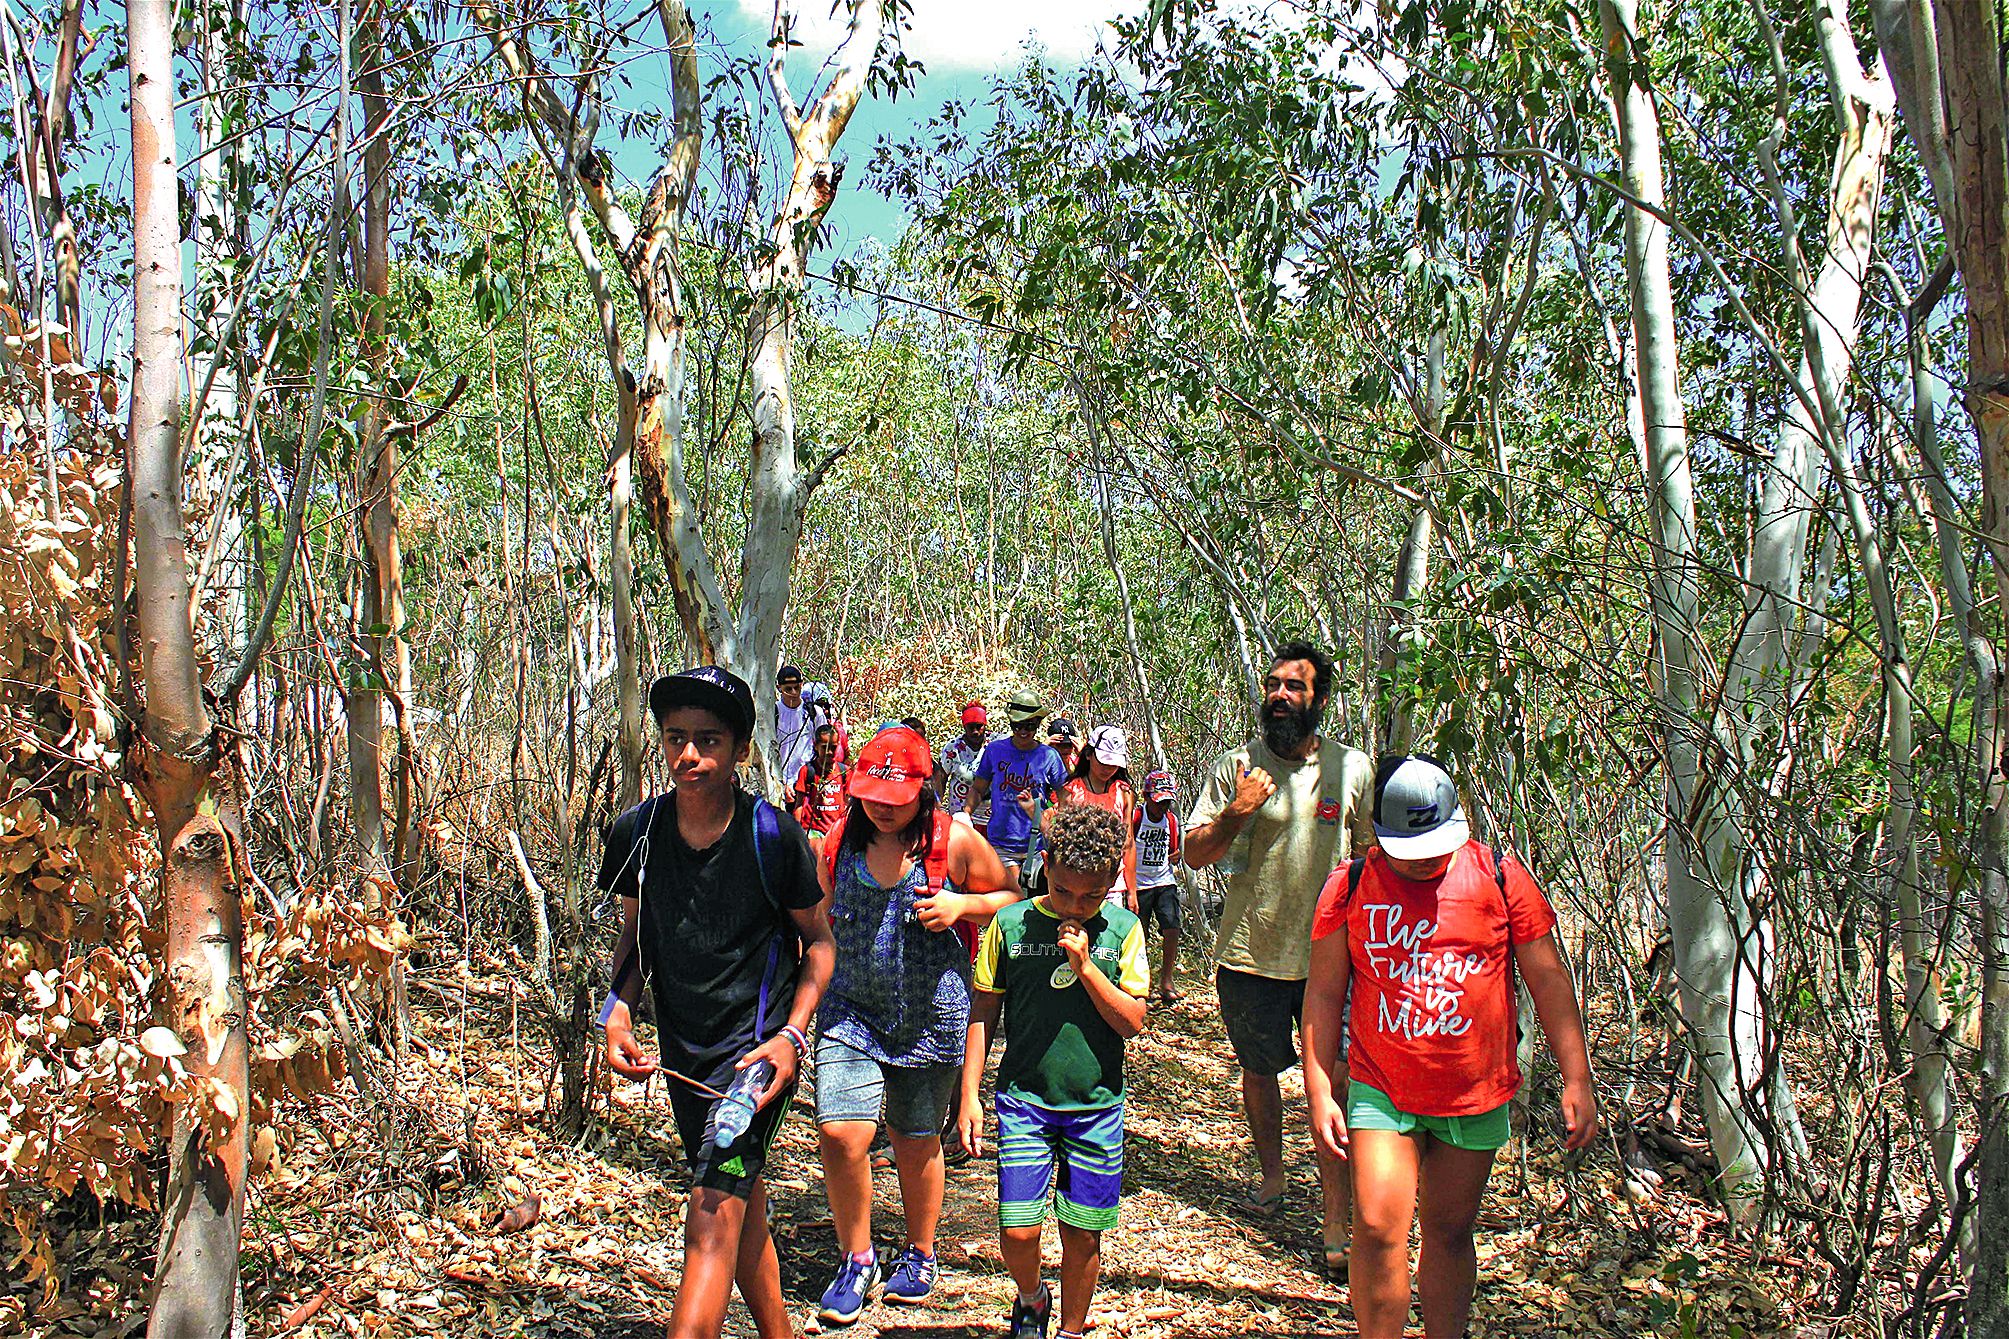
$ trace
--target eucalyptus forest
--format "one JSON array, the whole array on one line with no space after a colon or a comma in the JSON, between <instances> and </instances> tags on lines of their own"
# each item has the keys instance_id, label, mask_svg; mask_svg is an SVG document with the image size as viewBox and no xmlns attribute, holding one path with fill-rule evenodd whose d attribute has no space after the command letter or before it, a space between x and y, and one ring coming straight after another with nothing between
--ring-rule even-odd
<instances>
[{"instance_id":1,"label":"eucalyptus forest","mask_svg":"<svg viewBox=\"0 0 2009 1339\"><path fill-rule=\"evenodd\" d=\"M2009 9L2001 0L1145 0L1082 14L1095 39L1062 51L1015 31L986 68L953 74L931 52L1000 5L798 0L19 0L0 15L0 996L0 1333L36 1335L672 1335L691 1190L664 1090L614 1071L599 1018L623 911L599 875L613 820L671 783L649 685L689 665L730 669L757 704L740 786L781 802L779 670L799 666L863 744L880 721L918 718L938 751L973 702L1001 729L1008 700L1127 733L1130 774L1170 773L1182 817L1221 756L1252 736L1277 646L1308 639L1335 660L1321 732L1368 755L1430 754L1455 778L1473 835L1513 855L1546 893L1582 1007L1601 1129L1588 1149L1564 1148L1563 1076L1522 995L1521 1087L1477 1224L1472 1336L2009 1337ZM1350 1285L1322 1269L1306 1078L1282 1077L1288 1194L1246 1213L1256 1168L1215 987L1224 868L1181 869L1181 984L1131 1042L1122 1220L1103 1235L1094 1335L1355 1335ZM925 1306L868 1310L854 1334L1004 1334L997 1168L984 1156L946 1172L936 1291ZM765 1207L794 1333L811 1333L837 1243L806 1089L768 1155ZM882 1251L896 1230L906 1170L875 1174ZM737 1300L722 1333L758 1332Z\"/></svg>"}]
</instances>

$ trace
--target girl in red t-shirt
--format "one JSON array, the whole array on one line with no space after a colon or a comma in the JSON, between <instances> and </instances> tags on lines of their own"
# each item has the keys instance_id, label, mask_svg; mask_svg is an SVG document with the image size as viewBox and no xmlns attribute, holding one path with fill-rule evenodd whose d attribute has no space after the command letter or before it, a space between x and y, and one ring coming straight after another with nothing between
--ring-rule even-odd
<instances>
[{"instance_id":1,"label":"girl in red t-shirt","mask_svg":"<svg viewBox=\"0 0 2009 1339\"><path fill-rule=\"evenodd\" d=\"M1349 1284L1362 1339L1400 1339L1411 1303L1407 1245L1420 1187L1423 1207L1418 1275L1425 1334L1465 1334L1476 1276L1473 1227L1496 1151L1510 1136L1507 1107L1522 1081L1516 1058L1515 970L1525 981L1563 1075L1567 1149L1585 1148L1597 1133L1597 1114L1580 1006L1554 937L1555 913L1520 863L1470 838L1454 784L1439 765L1427 758L1389 758L1377 770L1374 816L1379 848L1335 871L1319 897L1302 1023L1306 1089L1314 1138L1326 1153L1351 1162L1354 1207Z\"/></svg>"},{"instance_id":2,"label":"girl in red t-shirt","mask_svg":"<svg viewBox=\"0 0 2009 1339\"><path fill-rule=\"evenodd\" d=\"M1128 770L1127 736L1119 726L1103 725L1092 729L1068 780L1058 792L1057 805L1084 804L1105 808L1117 816L1130 834L1118 875L1106 899L1137 912L1136 853L1133 819L1138 805ZM1044 828L1054 810L1048 810L1041 823Z\"/></svg>"}]
</instances>

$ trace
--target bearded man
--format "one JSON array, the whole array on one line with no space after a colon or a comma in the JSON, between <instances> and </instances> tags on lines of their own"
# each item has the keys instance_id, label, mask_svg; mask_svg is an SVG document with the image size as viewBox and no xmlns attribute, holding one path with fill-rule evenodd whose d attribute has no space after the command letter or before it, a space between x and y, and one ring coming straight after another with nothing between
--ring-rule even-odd
<instances>
[{"instance_id":1,"label":"bearded man","mask_svg":"<svg viewBox=\"0 0 2009 1339\"><path fill-rule=\"evenodd\" d=\"M1218 864L1227 877L1216 982L1223 1022L1241 1072L1241 1096L1262 1179L1242 1200L1246 1213L1272 1219L1286 1208L1288 1186L1283 1154L1280 1074L1300 1061L1292 1029L1301 1023L1310 956L1310 931L1321 888L1336 865L1375 842L1370 806L1374 766L1366 754L1322 737L1319 730L1336 681L1331 658L1306 641L1277 646L1263 685L1258 737L1220 756L1203 785L1185 826L1184 859L1194 869ZM1350 1235L1350 1193L1344 1163L1319 1153L1327 1268L1343 1272Z\"/></svg>"}]
</instances>

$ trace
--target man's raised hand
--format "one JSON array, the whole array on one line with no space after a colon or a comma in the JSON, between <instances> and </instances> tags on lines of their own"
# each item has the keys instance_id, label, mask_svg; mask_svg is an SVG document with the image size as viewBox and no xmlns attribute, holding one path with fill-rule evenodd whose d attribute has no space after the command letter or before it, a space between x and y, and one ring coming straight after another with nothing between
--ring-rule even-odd
<instances>
[{"instance_id":1,"label":"man's raised hand","mask_svg":"<svg viewBox=\"0 0 2009 1339\"><path fill-rule=\"evenodd\" d=\"M1264 768L1243 767L1236 783L1235 796L1228 806L1244 818L1259 809L1276 790L1276 784Z\"/></svg>"}]
</instances>

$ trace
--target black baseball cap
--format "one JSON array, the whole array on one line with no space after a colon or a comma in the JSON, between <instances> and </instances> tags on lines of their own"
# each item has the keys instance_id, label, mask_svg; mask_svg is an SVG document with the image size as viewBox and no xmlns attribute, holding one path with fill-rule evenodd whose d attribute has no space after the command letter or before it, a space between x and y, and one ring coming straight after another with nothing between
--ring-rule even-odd
<instances>
[{"instance_id":1,"label":"black baseball cap","mask_svg":"<svg viewBox=\"0 0 2009 1339\"><path fill-rule=\"evenodd\" d=\"M722 667L708 665L691 668L658 678L652 686L649 700L651 712L659 724L670 711L680 707L696 707L713 713L733 729L737 741L747 741L753 734L754 709L751 691L745 681Z\"/></svg>"},{"instance_id":2,"label":"black baseball cap","mask_svg":"<svg viewBox=\"0 0 2009 1339\"><path fill-rule=\"evenodd\" d=\"M790 664L785 664L779 667L777 675L777 684L784 683L793 680L799 683L803 681L804 676L797 666Z\"/></svg>"}]
</instances>

